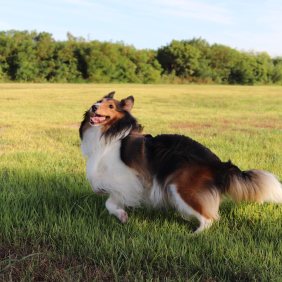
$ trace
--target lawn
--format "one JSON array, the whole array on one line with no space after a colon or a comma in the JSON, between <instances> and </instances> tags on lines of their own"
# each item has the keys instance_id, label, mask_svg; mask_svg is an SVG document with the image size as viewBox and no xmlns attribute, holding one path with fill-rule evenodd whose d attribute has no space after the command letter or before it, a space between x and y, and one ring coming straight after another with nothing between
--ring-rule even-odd
<instances>
[{"instance_id":1,"label":"lawn","mask_svg":"<svg viewBox=\"0 0 282 282\"><path fill-rule=\"evenodd\" d=\"M133 95L135 99L133 114L145 127L144 132L154 134L171 133L187 135L211 149L225 162L229 159L243 170L254 168L267 170L275 174L281 182L282 174L282 87L174 85L91 84L0 84L0 277L0 281L282 281L282 243L282 205L269 203L262 205L254 203L242 203L237 205L226 198L220 207L220 221L215 223L211 228L196 236L187 236L197 228L197 221L185 221L174 211L153 211L142 209L128 210L129 220L126 224L120 223L118 219L109 215L105 207L107 196L94 195L86 179L86 160L81 156L78 128L85 110L104 95L115 90L117 100Z\"/></svg>"}]
</instances>

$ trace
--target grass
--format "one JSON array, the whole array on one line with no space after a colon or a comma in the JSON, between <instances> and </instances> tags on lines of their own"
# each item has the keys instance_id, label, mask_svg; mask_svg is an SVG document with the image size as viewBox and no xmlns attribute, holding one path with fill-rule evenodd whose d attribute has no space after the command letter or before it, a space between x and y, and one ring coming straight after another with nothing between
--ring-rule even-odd
<instances>
[{"instance_id":1,"label":"grass","mask_svg":"<svg viewBox=\"0 0 282 282\"><path fill-rule=\"evenodd\" d=\"M163 133L185 134L207 146L224 161L230 159L243 170L254 168L269 170L282 180L282 102L281 87L219 86L161 85L19 84L0 84L0 256L0 281L7 281L282 281L281 268L282 245L280 241L282 234L281 221L282 205L272 204L243 203L236 205L230 201L223 201L220 210L221 220L198 236L186 236L197 228L197 221L186 222L174 211L129 210L129 223L121 224L114 216L109 216L105 206L106 196L102 197L94 194L85 178L85 161L81 155L78 128L83 112L104 95L115 90L118 100L133 94L135 98L134 114L145 127L145 132L155 135Z\"/></svg>"}]
</instances>

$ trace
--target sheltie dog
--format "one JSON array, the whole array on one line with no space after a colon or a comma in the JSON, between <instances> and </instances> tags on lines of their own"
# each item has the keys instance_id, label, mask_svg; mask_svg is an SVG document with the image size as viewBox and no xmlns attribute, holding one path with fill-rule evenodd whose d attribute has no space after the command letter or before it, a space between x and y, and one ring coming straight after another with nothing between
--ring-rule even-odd
<instances>
[{"instance_id":1,"label":"sheltie dog","mask_svg":"<svg viewBox=\"0 0 282 282\"><path fill-rule=\"evenodd\" d=\"M176 209L186 220L193 216L199 220L200 226L194 233L198 233L211 226L213 221L219 219L218 212L222 194L229 194L235 202L245 201L268 202L282 203L282 186L273 174L262 170L252 170L242 171L230 161L224 163L206 147L186 136L164 134L154 137L142 134L142 127L132 115L131 111L134 103L134 97L130 96L120 101L113 99L115 92L111 92L93 105L85 113L79 130L81 141L81 148L84 155L88 157L87 162L87 178L94 192L101 195L109 194L106 204L109 213L115 215L123 224L129 219L124 207L139 207L143 205L148 205L155 208L163 207Z\"/></svg>"}]
</instances>

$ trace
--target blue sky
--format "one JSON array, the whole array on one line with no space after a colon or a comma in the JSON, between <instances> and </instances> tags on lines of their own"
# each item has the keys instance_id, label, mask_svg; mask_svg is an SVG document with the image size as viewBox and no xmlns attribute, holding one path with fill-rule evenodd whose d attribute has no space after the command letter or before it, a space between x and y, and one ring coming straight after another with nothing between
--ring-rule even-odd
<instances>
[{"instance_id":1,"label":"blue sky","mask_svg":"<svg viewBox=\"0 0 282 282\"><path fill-rule=\"evenodd\" d=\"M137 49L146 48L156 49L171 42L172 39L181 40L196 37L202 37L210 43L220 43L241 50L267 51L272 56L282 56L282 0L273 0L241 1L217 0L213 1L203 0L194 1L178 0L108 0L101 1L91 0L9 0L0 0L0 29L5 31L11 29L45 31L53 34L55 40L65 40L68 31L77 37L81 36L87 39L105 41L123 41L127 44L133 44Z\"/></svg>"}]
</instances>

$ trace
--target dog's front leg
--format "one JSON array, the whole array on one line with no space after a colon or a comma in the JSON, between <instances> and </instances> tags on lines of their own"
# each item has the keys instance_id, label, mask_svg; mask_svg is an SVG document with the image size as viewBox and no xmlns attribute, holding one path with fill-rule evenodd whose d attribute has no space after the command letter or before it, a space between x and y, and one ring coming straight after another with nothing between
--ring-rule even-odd
<instances>
[{"instance_id":1,"label":"dog's front leg","mask_svg":"<svg viewBox=\"0 0 282 282\"><path fill-rule=\"evenodd\" d=\"M122 223L123 223L127 222L128 218L128 216L126 212L121 208L120 209L119 204L117 200L111 195L110 196L106 202L106 208L108 209L109 213L114 215L118 218L119 218Z\"/></svg>"}]
</instances>

